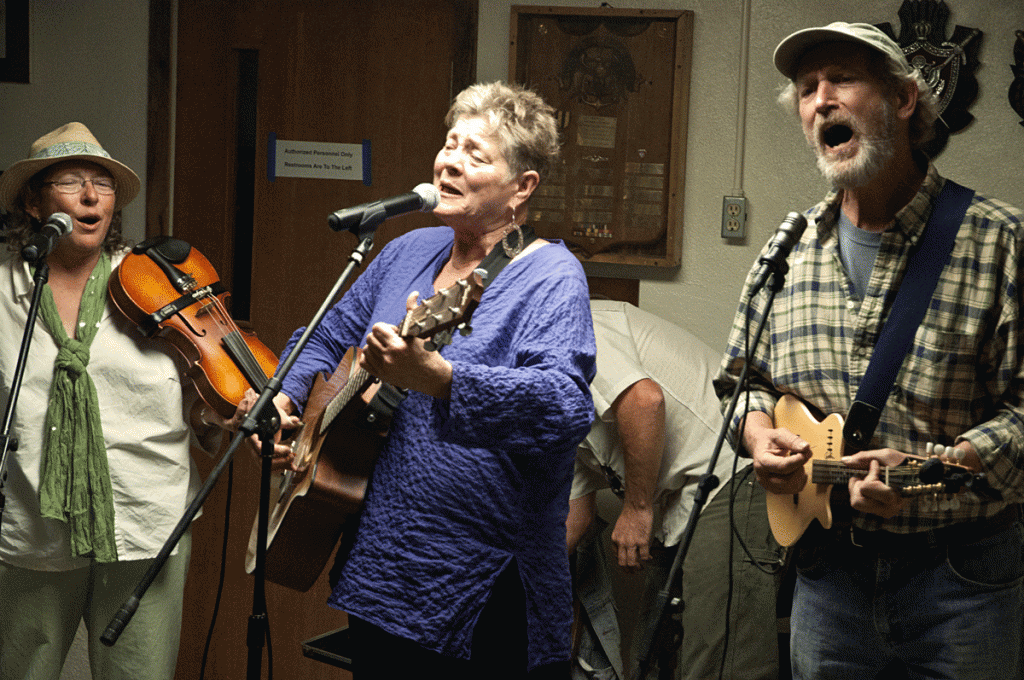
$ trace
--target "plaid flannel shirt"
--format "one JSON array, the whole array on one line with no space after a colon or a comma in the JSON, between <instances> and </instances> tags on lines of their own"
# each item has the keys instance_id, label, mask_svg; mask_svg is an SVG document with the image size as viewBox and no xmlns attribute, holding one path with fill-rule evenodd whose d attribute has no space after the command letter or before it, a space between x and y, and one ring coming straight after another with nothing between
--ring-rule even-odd
<instances>
[{"instance_id":1,"label":"plaid flannel shirt","mask_svg":"<svg viewBox=\"0 0 1024 680\"><path fill-rule=\"evenodd\" d=\"M990 486L1002 494L1002 500L969 492L957 496L957 504L936 503L932 497L912 497L906 508L893 519L854 512L853 523L863 528L908 533L993 515L1008 503L1024 501L1024 346L1021 342L1021 298L1024 213L1000 201L975 195L959 230L949 264L944 267L928 309L894 384L869 448L889 447L906 453L925 454L927 442L950 445L966 439L979 453ZM792 393L826 413L848 414L907 266L912 247L919 240L944 181L931 164L919 193L897 214L894 224L884 233L864 299L859 300L839 258L836 226L842 194L834 191L807 213L809 226L790 256L785 285L774 301L766 329L752 355L749 388L740 398L731 432L746 411L759 410L771 414L781 393ZM749 275L714 387L726 405L745 362L748 315L751 334L766 311L767 291L748 300L745 292L751 282Z\"/></svg>"}]
</instances>

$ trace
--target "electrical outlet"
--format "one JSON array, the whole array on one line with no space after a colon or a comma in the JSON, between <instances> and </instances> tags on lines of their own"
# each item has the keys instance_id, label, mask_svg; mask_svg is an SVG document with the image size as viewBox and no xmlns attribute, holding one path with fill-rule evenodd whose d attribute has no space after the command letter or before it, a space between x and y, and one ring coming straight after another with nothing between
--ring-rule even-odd
<instances>
[{"instance_id":1,"label":"electrical outlet","mask_svg":"<svg viewBox=\"0 0 1024 680\"><path fill-rule=\"evenodd\" d=\"M722 221L721 234L722 238L731 239L742 239L746 237L746 201L745 197L728 196L723 197Z\"/></svg>"}]
</instances>

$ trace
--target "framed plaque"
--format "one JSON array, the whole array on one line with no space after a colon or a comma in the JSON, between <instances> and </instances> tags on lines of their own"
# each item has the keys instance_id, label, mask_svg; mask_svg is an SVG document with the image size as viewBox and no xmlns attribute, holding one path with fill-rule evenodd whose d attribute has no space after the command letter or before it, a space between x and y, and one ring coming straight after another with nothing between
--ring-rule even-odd
<instances>
[{"instance_id":1,"label":"framed plaque","mask_svg":"<svg viewBox=\"0 0 1024 680\"><path fill-rule=\"evenodd\" d=\"M668 267L678 266L681 255L682 212L693 21L692 11L516 6L511 7L509 78L538 92L556 109L562 143L562 165L536 190L530 202L530 222L539 236L562 239L582 261Z\"/></svg>"}]
</instances>

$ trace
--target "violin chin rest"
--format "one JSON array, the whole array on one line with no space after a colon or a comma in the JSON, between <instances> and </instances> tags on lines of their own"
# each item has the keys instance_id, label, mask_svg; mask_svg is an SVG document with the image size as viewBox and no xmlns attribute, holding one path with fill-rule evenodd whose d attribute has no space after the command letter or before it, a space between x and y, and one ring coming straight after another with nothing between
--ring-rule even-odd
<instances>
[{"instance_id":1,"label":"violin chin rest","mask_svg":"<svg viewBox=\"0 0 1024 680\"><path fill-rule=\"evenodd\" d=\"M160 236L145 240L136 245L131 251L135 254L145 254L151 250L155 252L169 262L175 264L179 264L185 261L188 257L192 248L190 244L182 240L166 236Z\"/></svg>"}]
</instances>

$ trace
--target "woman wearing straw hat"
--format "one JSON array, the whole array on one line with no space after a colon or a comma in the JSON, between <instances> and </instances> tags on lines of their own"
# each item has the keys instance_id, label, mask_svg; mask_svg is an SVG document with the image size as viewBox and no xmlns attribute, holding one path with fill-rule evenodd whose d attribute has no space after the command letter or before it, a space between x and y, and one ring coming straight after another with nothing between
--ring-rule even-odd
<instances>
[{"instance_id":1,"label":"woman wearing straw hat","mask_svg":"<svg viewBox=\"0 0 1024 680\"><path fill-rule=\"evenodd\" d=\"M9 212L8 245L12 253L0 266L0 396L6 405L33 292L33 266L21 258L21 249L53 213L70 215L73 230L59 239L48 256L49 277L41 298L11 430L19 445L8 457L0 545L0 680L57 678L82 618L89 631L89 652L93 678L172 678L177 658L184 584L190 551L190 537L187 533L148 591L117 644L106 648L99 639L107 624L133 592L184 511L200 482L190 457L190 441L213 446L227 422L204 409L176 351L163 340L146 338L107 303L107 279L125 254L119 212L139 193L140 181L131 169L111 157L82 123L69 123L35 141L28 156L0 175L0 209Z\"/></svg>"}]
</instances>

